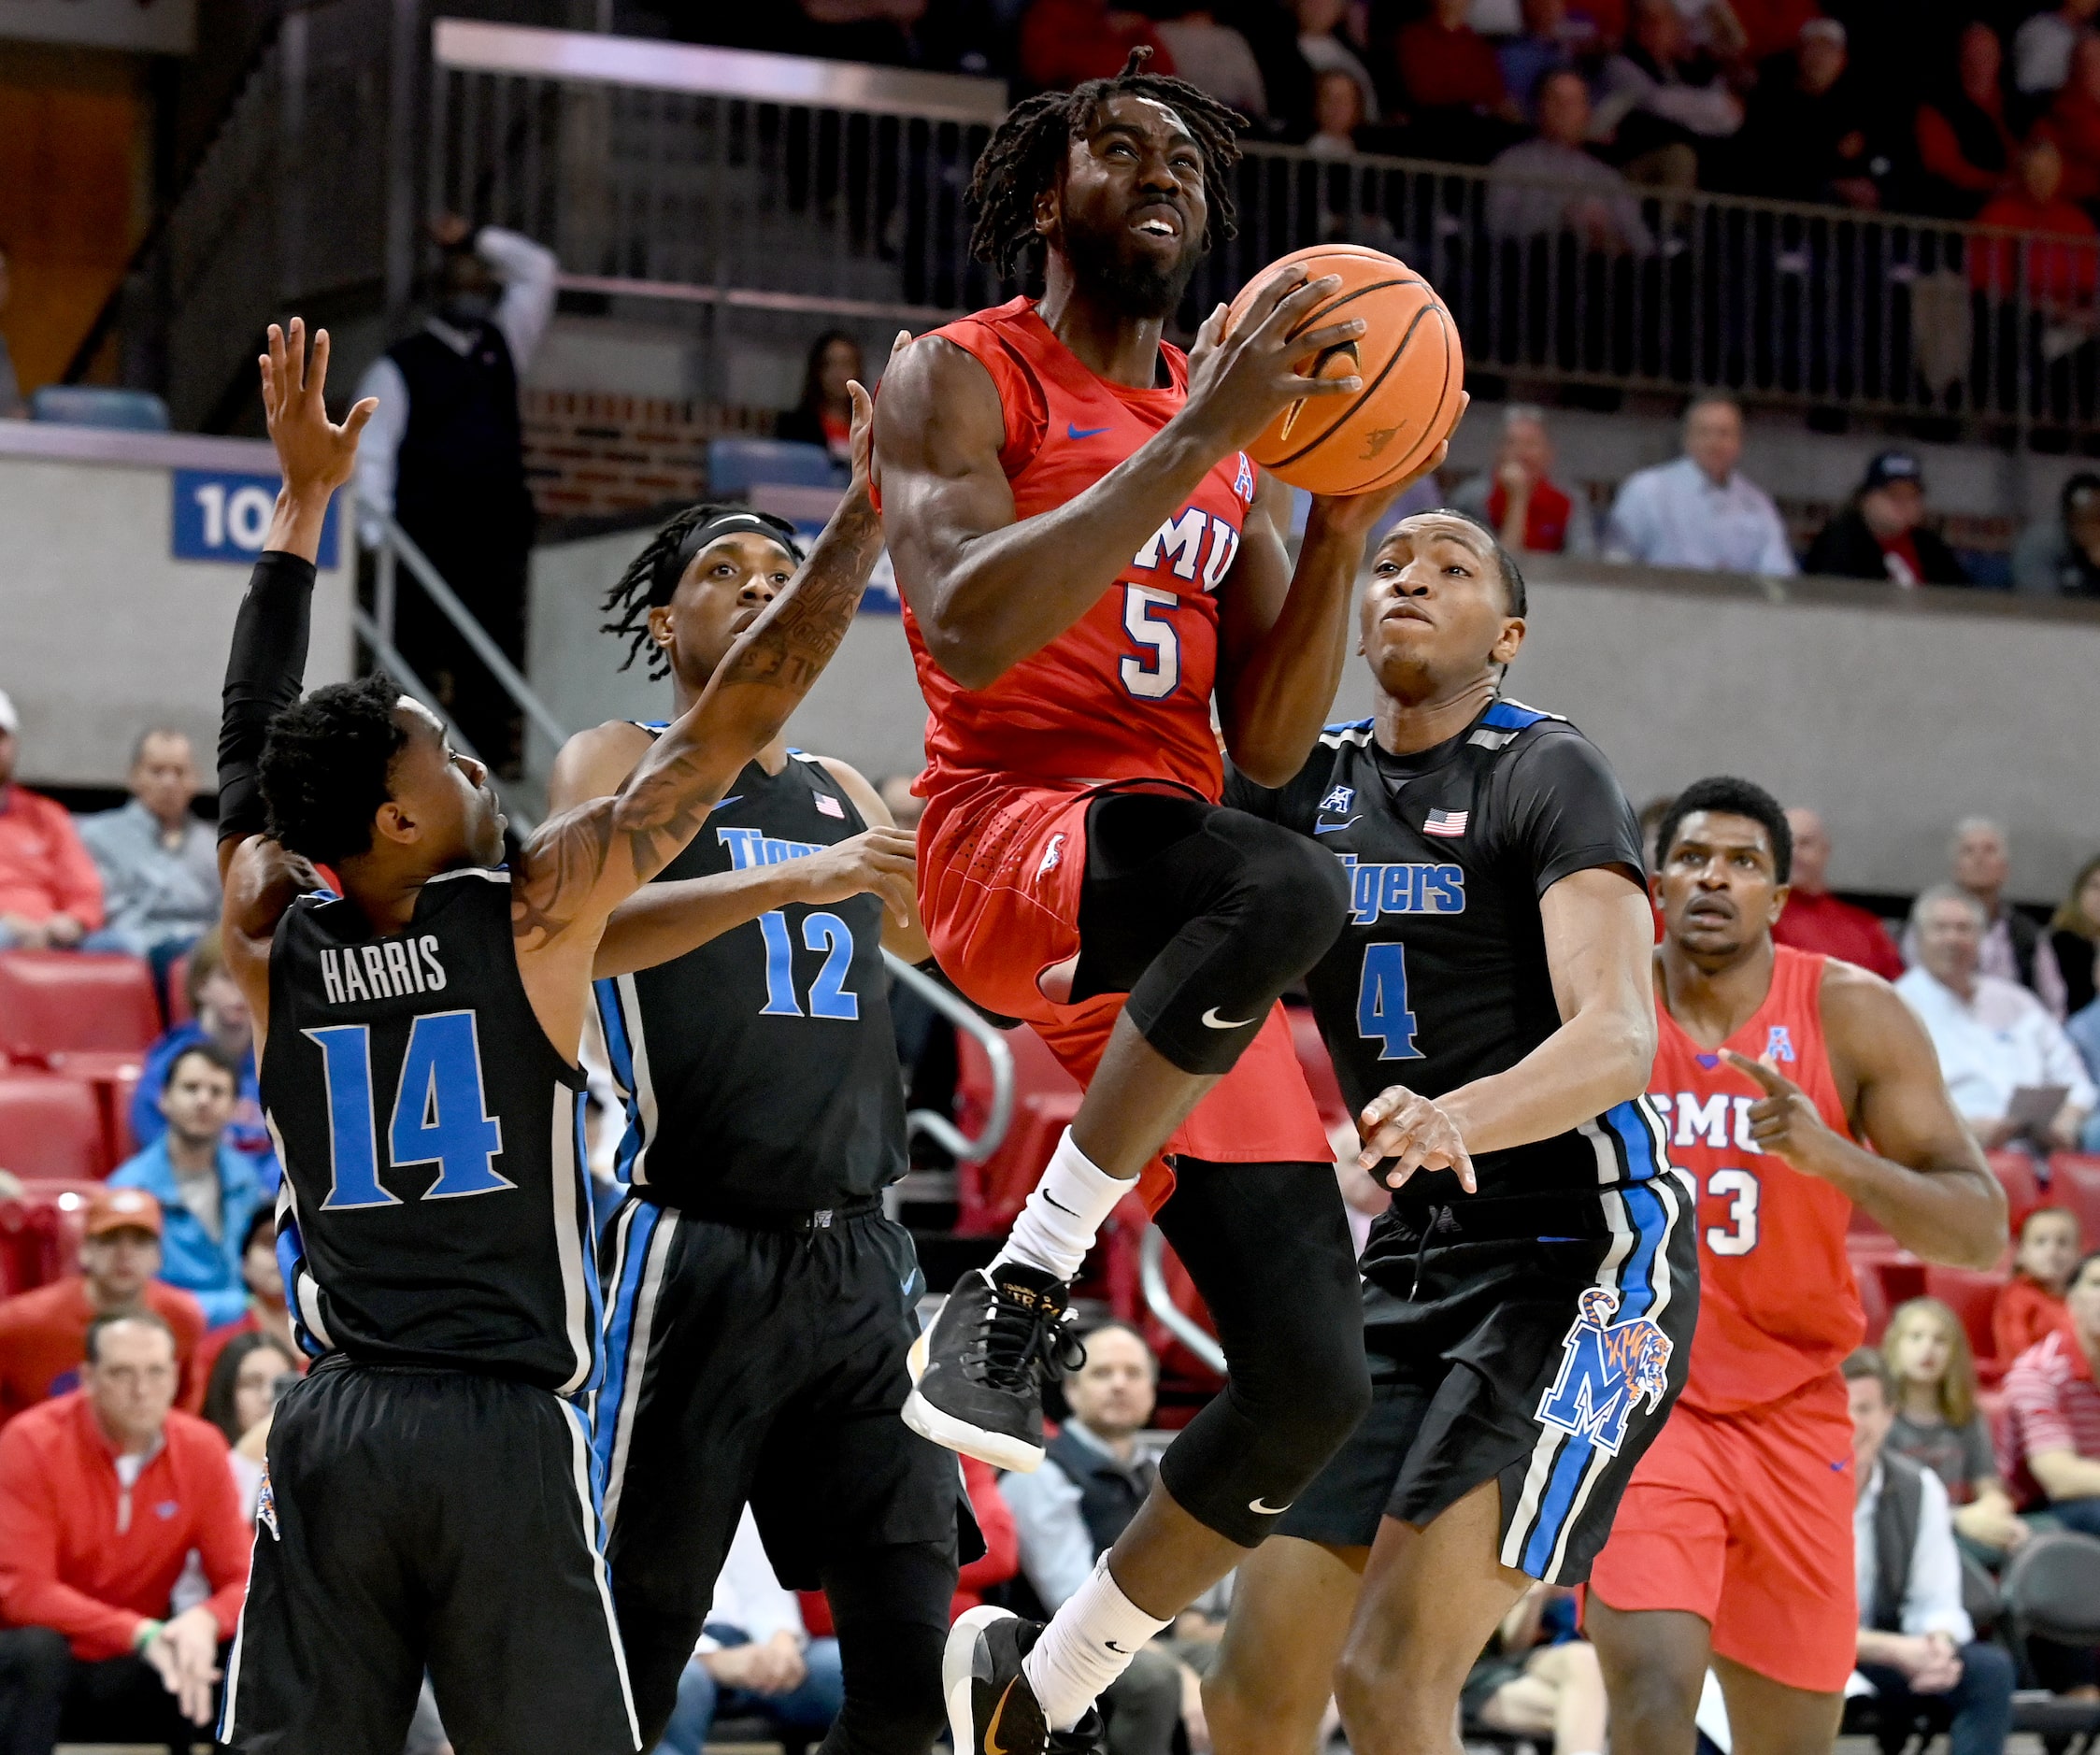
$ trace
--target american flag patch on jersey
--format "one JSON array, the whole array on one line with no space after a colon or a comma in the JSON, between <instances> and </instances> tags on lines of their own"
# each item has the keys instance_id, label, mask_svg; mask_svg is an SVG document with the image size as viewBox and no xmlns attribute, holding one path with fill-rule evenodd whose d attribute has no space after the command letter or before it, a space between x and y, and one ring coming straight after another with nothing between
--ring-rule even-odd
<instances>
[{"instance_id":1,"label":"american flag patch on jersey","mask_svg":"<svg viewBox=\"0 0 2100 1755\"><path fill-rule=\"evenodd\" d=\"M1463 837L1466 828L1468 813L1464 811L1450 811L1432 809L1427 814L1422 830L1425 835L1449 838Z\"/></svg>"},{"instance_id":2,"label":"american flag patch on jersey","mask_svg":"<svg viewBox=\"0 0 2100 1755\"><path fill-rule=\"evenodd\" d=\"M844 811L839 802L832 796L812 790L816 810L821 814L844 820Z\"/></svg>"}]
</instances>

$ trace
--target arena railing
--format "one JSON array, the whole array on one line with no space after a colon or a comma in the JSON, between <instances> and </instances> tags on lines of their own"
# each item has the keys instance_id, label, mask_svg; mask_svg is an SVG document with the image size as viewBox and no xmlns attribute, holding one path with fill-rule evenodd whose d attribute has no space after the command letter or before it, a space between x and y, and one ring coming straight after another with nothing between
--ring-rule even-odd
<instances>
[{"instance_id":1,"label":"arena railing","mask_svg":"<svg viewBox=\"0 0 2100 1755\"><path fill-rule=\"evenodd\" d=\"M1629 392L1726 391L1755 401L1932 419L1967 429L2090 428L2100 422L2100 345L2094 341L2100 243L2029 236L1929 219L1673 191L1639 190L1606 207L1588 191L1425 162L1250 144L1236 177L1239 234L1212 251L1179 313L1182 334L1276 256L1327 240L1390 250L1431 279L1454 312L1475 374ZM433 40L429 203L527 231L555 245L569 291L634 301L930 325L1018 291L969 259L964 195L972 166L1005 104L995 82L442 20Z\"/></svg>"}]
</instances>

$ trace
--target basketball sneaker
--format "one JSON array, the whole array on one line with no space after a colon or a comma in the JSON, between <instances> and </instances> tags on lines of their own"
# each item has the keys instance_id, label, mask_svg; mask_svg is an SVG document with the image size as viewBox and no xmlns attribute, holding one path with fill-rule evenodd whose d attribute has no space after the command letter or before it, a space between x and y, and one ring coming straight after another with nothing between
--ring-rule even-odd
<instances>
[{"instance_id":1,"label":"basketball sneaker","mask_svg":"<svg viewBox=\"0 0 2100 1755\"><path fill-rule=\"evenodd\" d=\"M1067 1285L1045 1272L1010 1263L964 1275L930 1329L914 1342L908 1363L915 1386L902 1411L906 1424L927 1439L1003 1470L1033 1473L1044 1457L1043 1382L1079 1367L1084 1356L1070 1329Z\"/></svg>"},{"instance_id":2,"label":"basketball sneaker","mask_svg":"<svg viewBox=\"0 0 2100 1755\"><path fill-rule=\"evenodd\" d=\"M1102 1747L1103 1720L1093 1705L1070 1732L1051 1732L1033 1689L1022 1671L1022 1661L1045 1629L1040 1623L1025 1620L1002 1608L982 1606L965 1612L950 1630L944 1654L943 1679L955 1755L1096 1755Z\"/></svg>"}]
</instances>

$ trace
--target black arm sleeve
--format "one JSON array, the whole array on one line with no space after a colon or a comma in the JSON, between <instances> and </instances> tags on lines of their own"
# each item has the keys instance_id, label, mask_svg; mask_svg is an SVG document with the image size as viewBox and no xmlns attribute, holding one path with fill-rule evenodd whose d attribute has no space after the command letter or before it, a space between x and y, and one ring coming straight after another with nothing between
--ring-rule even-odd
<instances>
[{"instance_id":1,"label":"black arm sleeve","mask_svg":"<svg viewBox=\"0 0 2100 1755\"><path fill-rule=\"evenodd\" d=\"M267 727L276 714L300 698L309 640L311 598L317 572L313 563L282 551L267 551L259 558L236 617L223 688L218 765L220 793L219 837L221 842L261 834L266 822L257 775Z\"/></svg>"},{"instance_id":2,"label":"black arm sleeve","mask_svg":"<svg viewBox=\"0 0 2100 1755\"><path fill-rule=\"evenodd\" d=\"M1511 858L1529 872L1534 895L1541 895L1561 878L1578 871L1598 867L1619 867L1636 883L1644 881L1640 835L1635 812L1601 752L1572 728L1559 727L1538 735L1516 756L1507 778L1508 846Z\"/></svg>"}]
</instances>

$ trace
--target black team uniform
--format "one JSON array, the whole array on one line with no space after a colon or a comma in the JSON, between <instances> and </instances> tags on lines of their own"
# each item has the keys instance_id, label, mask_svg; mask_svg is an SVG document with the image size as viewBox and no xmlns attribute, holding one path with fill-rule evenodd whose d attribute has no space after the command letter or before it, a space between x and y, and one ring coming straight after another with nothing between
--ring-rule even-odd
<instances>
[{"instance_id":1,"label":"black team uniform","mask_svg":"<svg viewBox=\"0 0 2100 1755\"><path fill-rule=\"evenodd\" d=\"M1473 1158L1479 1191L1467 1196L1449 1173L1416 1173L1373 1226L1361 1266L1373 1408L1355 1434L1279 1522L1279 1533L1335 1546L1369 1546L1384 1515L1422 1526L1483 1480L1501 1480L1502 1563L1553 1584L1581 1581L1606 1536L1625 1482L1683 1385L1697 1307L1694 1196L1665 1157L1664 1131L1643 1096L1551 1138ZM1350 883L1351 910L1339 939L1307 977L1317 1018L1352 1112L1395 1083L1433 1099L1516 1064L1560 1026L1537 902L1555 881L1587 868L1643 871L1636 819L1603 757L1566 721L1499 699L1460 735L1426 751L1395 757L1378 747L1370 721L1329 728L1296 778L1272 792L1232 775L1225 802L1316 838L1340 859Z\"/></svg>"},{"instance_id":2,"label":"black team uniform","mask_svg":"<svg viewBox=\"0 0 2100 1755\"><path fill-rule=\"evenodd\" d=\"M790 1588L826 1590L841 1646L847 1705L822 1746L826 1755L923 1755L943 1721L938 1673L958 1564L958 1517L966 1506L955 1459L902 1424L921 1279L909 1234L882 1215L880 1191L907 1169L902 1086L887 1001L880 901L865 893L837 904L772 910L659 967L597 983L601 1019L630 1120L619 1163L634 1189L612 1221L607 1278L607 1376L595 1405L612 1577L646 1745L661 1735L745 1503L750 1503L776 1572ZM693 842L655 879L670 883L810 855L865 831L865 822L831 774L809 756L792 751L779 776L751 762Z\"/></svg>"}]
</instances>

